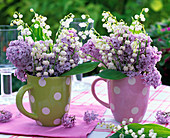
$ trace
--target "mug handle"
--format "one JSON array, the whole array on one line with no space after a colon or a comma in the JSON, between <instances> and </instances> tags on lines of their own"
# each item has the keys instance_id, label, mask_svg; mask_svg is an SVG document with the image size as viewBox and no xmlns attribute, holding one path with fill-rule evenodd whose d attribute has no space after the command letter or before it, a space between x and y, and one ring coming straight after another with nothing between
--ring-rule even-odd
<instances>
[{"instance_id":1,"label":"mug handle","mask_svg":"<svg viewBox=\"0 0 170 138\"><path fill-rule=\"evenodd\" d=\"M95 86L98 81L102 80L106 82L107 82L107 80L102 78L98 78L94 80L92 84L91 90L94 97L97 101L103 105L108 108L110 108L110 105L108 103L104 102L97 97L95 90Z\"/></svg>"},{"instance_id":2,"label":"mug handle","mask_svg":"<svg viewBox=\"0 0 170 138\"><path fill-rule=\"evenodd\" d=\"M23 86L18 90L18 92L16 96L16 104L19 111L26 116L35 120L38 120L38 116L34 113L31 113L27 112L23 106L22 102L24 94L25 94L25 92L33 88L32 84L28 84Z\"/></svg>"}]
</instances>

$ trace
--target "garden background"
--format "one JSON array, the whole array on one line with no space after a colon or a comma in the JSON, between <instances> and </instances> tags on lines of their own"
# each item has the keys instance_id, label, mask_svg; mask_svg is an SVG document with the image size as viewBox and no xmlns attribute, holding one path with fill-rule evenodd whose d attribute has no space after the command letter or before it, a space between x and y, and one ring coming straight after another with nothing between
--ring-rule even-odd
<instances>
[{"instance_id":1,"label":"garden background","mask_svg":"<svg viewBox=\"0 0 170 138\"><path fill-rule=\"evenodd\" d=\"M99 33L103 35L107 35L106 30L102 26L102 15L101 15L103 11L110 11L113 15L117 17L118 20L122 19L130 25L131 21L129 17L133 17L135 14L139 14L143 8L149 8L149 12L146 15L145 28L148 34L152 37L153 41L152 45L157 47L163 52L162 59L157 65L157 66L160 71L162 75L162 83L166 85L170 85L170 43L169 45L170 37L170 0L0 0L0 25L9 25L12 18L13 12L18 11L24 15L24 21L30 23L32 18L33 14L30 14L29 9L32 8L38 13L48 18L47 22L51 27L52 32L56 33L59 26L59 22L63 17L69 13L73 13L77 17L81 17L82 14L89 14L94 20L94 27ZM13 77L13 91L17 91L24 83L20 81ZM90 73L83 75L85 76L95 74L96 70ZM55 33L53 35L54 38Z\"/></svg>"}]
</instances>

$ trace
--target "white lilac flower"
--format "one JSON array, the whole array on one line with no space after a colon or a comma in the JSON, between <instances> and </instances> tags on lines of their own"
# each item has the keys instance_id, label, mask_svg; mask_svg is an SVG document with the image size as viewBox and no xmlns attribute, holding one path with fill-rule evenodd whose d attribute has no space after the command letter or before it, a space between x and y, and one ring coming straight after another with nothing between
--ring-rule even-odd
<instances>
[{"instance_id":1,"label":"white lilac flower","mask_svg":"<svg viewBox=\"0 0 170 138\"><path fill-rule=\"evenodd\" d=\"M35 17L38 17L38 15L39 14L35 13Z\"/></svg>"},{"instance_id":2,"label":"white lilac flower","mask_svg":"<svg viewBox=\"0 0 170 138\"><path fill-rule=\"evenodd\" d=\"M36 66L36 71L42 71L43 69L43 67L41 66L37 67Z\"/></svg>"},{"instance_id":3,"label":"white lilac flower","mask_svg":"<svg viewBox=\"0 0 170 138\"><path fill-rule=\"evenodd\" d=\"M140 130L138 130L138 134L141 135L142 135L143 132Z\"/></svg>"},{"instance_id":4,"label":"white lilac flower","mask_svg":"<svg viewBox=\"0 0 170 138\"><path fill-rule=\"evenodd\" d=\"M122 41L123 39L123 37L118 37L118 41Z\"/></svg>"},{"instance_id":5,"label":"white lilac flower","mask_svg":"<svg viewBox=\"0 0 170 138\"><path fill-rule=\"evenodd\" d=\"M30 12L34 12L33 7L32 9L31 7Z\"/></svg>"},{"instance_id":6,"label":"white lilac flower","mask_svg":"<svg viewBox=\"0 0 170 138\"><path fill-rule=\"evenodd\" d=\"M22 30L23 28L23 26L21 25L17 27L17 30Z\"/></svg>"},{"instance_id":7,"label":"white lilac flower","mask_svg":"<svg viewBox=\"0 0 170 138\"><path fill-rule=\"evenodd\" d=\"M82 39L86 40L85 39L87 38L86 35L82 35Z\"/></svg>"},{"instance_id":8,"label":"white lilac flower","mask_svg":"<svg viewBox=\"0 0 170 138\"><path fill-rule=\"evenodd\" d=\"M133 130L131 129L130 128L129 133L133 133Z\"/></svg>"},{"instance_id":9,"label":"white lilac flower","mask_svg":"<svg viewBox=\"0 0 170 138\"><path fill-rule=\"evenodd\" d=\"M10 26L14 26L14 24L12 23L10 23Z\"/></svg>"},{"instance_id":10,"label":"white lilac flower","mask_svg":"<svg viewBox=\"0 0 170 138\"><path fill-rule=\"evenodd\" d=\"M127 130L126 129L125 134L129 134L129 131Z\"/></svg>"},{"instance_id":11,"label":"white lilac flower","mask_svg":"<svg viewBox=\"0 0 170 138\"><path fill-rule=\"evenodd\" d=\"M39 28L39 26L40 25L36 24L35 23L34 28Z\"/></svg>"},{"instance_id":12,"label":"white lilac flower","mask_svg":"<svg viewBox=\"0 0 170 138\"><path fill-rule=\"evenodd\" d=\"M128 67L126 66L124 66L123 69L124 71L128 71Z\"/></svg>"},{"instance_id":13,"label":"white lilac flower","mask_svg":"<svg viewBox=\"0 0 170 138\"><path fill-rule=\"evenodd\" d=\"M74 60L72 59L70 59L70 63L74 63Z\"/></svg>"},{"instance_id":14,"label":"white lilac flower","mask_svg":"<svg viewBox=\"0 0 170 138\"><path fill-rule=\"evenodd\" d=\"M120 49L125 50L125 46L121 46Z\"/></svg>"},{"instance_id":15,"label":"white lilac flower","mask_svg":"<svg viewBox=\"0 0 170 138\"><path fill-rule=\"evenodd\" d=\"M81 18L84 19L86 18L86 15L83 14L82 16L81 14Z\"/></svg>"},{"instance_id":16,"label":"white lilac flower","mask_svg":"<svg viewBox=\"0 0 170 138\"><path fill-rule=\"evenodd\" d=\"M141 18L141 21L145 21L145 18Z\"/></svg>"},{"instance_id":17,"label":"white lilac flower","mask_svg":"<svg viewBox=\"0 0 170 138\"><path fill-rule=\"evenodd\" d=\"M23 38L24 37L19 35L18 38L18 40L22 40Z\"/></svg>"},{"instance_id":18,"label":"white lilac flower","mask_svg":"<svg viewBox=\"0 0 170 138\"><path fill-rule=\"evenodd\" d=\"M30 20L34 23L35 21L35 19Z\"/></svg>"},{"instance_id":19,"label":"white lilac flower","mask_svg":"<svg viewBox=\"0 0 170 138\"><path fill-rule=\"evenodd\" d=\"M80 36L84 35L83 34L83 32L81 31L77 34Z\"/></svg>"},{"instance_id":20,"label":"white lilac flower","mask_svg":"<svg viewBox=\"0 0 170 138\"><path fill-rule=\"evenodd\" d=\"M134 26L132 24L130 27L131 30L134 30Z\"/></svg>"},{"instance_id":21,"label":"white lilac flower","mask_svg":"<svg viewBox=\"0 0 170 138\"><path fill-rule=\"evenodd\" d=\"M39 72L37 73L36 74L37 77L41 77L41 73Z\"/></svg>"},{"instance_id":22,"label":"white lilac flower","mask_svg":"<svg viewBox=\"0 0 170 138\"><path fill-rule=\"evenodd\" d=\"M52 35L52 31L49 30L47 33L47 36L51 36Z\"/></svg>"},{"instance_id":23,"label":"white lilac flower","mask_svg":"<svg viewBox=\"0 0 170 138\"><path fill-rule=\"evenodd\" d=\"M43 74L44 76L48 76L48 72L44 72Z\"/></svg>"},{"instance_id":24,"label":"white lilac flower","mask_svg":"<svg viewBox=\"0 0 170 138\"><path fill-rule=\"evenodd\" d=\"M117 53L118 55L122 55L123 53L123 51L122 50L118 50Z\"/></svg>"},{"instance_id":25,"label":"white lilac flower","mask_svg":"<svg viewBox=\"0 0 170 138\"><path fill-rule=\"evenodd\" d=\"M132 57L137 57L137 55L138 54L134 53L133 52Z\"/></svg>"},{"instance_id":26,"label":"white lilac flower","mask_svg":"<svg viewBox=\"0 0 170 138\"><path fill-rule=\"evenodd\" d=\"M133 137L137 134L134 132L132 132L131 135Z\"/></svg>"},{"instance_id":27,"label":"white lilac flower","mask_svg":"<svg viewBox=\"0 0 170 138\"><path fill-rule=\"evenodd\" d=\"M23 18L23 15L21 14L19 14L19 18Z\"/></svg>"},{"instance_id":28,"label":"white lilac flower","mask_svg":"<svg viewBox=\"0 0 170 138\"><path fill-rule=\"evenodd\" d=\"M124 128L127 132L128 130L128 126L126 125L125 124Z\"/></svg>"},{"instance_id":29,"label":"white lilac flower","mask_svg":"<svg viewBox=\"0 0 170 138\"><path fill-rule=\"evenodd\" d=\"M72 64L72 68L76 67L76 64Z\"/></svg>"},{"instance_id":30,"label":"white lilac flower","mask_svg":"<svg viewBox=\"0 0 170 138\"><path fill-rule=\"evenodd\" d=\"M145 134L143 134L139 137L141 138L145 138Z\"/></svg>"},{"instance_id":31,"label":"white lilac flower","mask_svg":"<svg viewBox=\"0 0 170 138\"><path fill-rule=\"evenodd\" d=\"M45 26L45 23L43 21L41 24L40 22L40 27L41 27Z\"/></svg>"},{"instance_id":32,"label":"white lilac flower","mask_svg":"<svg viewBox=\"0 0 170 138\"><path fill-rule=\"evenodd\" d=\"M13 17L16 18L19 16L16 14L14 14Z\"/></svg>"},{"instance_id":33,"label":"white lilac flower","mask_svg":"<svg viewBox=\"0 0 170 138\"><path fill-rule=\"evenodd\" d=\"M29 31L25 34L30 35L31 35L31 32Z\"/></svg>"},{"instance_id":34,"label":"white lilac flower","mask_svg":"<svg viewBox=\"0 0 170 138\"><path fill-rule=\"evenodd\" d=\"M65 51L61 51L60 53L63 57L64 56L67 54Z\"/></svg>"},{"instance_id":35,"label":"white lilac flower","mask_svg":"<svg viewBox=\"0 0 170 138\"><path fill-rule=\"evenodd\" d=\"M47 19L47 17L43 17L42 20L44 23Z\"/></svg>"},{"instance_id":36,"label":"white lilac flower","mask_svg":"<svg viewBox=\"0 0 170 138\"><path fill-rule=\"evenodd\" d=\"M46 29L43 29L43 32L44 34L48 32L47 31Z\"/></svg>"},{"instance_id":37,"label":"white lilac flower","mask_svg":"<svg viewBox=\"0 0 170 138\"><path fill-rule=\"evenodd\" d=\"M138 19L139 17L139 15L135 15L135 19Z\"/></svg>"},{"instance_id":38,"label":"white lilac flower","mask_svg":"<svg viewBox=\"0 0 170 138\"><path fill-rule=\"evenodd\" d=\"M85 23L79 23L79 25L82 29L82 27L86 27L88 25Z\"/></svg>"},{"instance_id":39,"label":"white lilac flower","mask_svg":"<svg viewBox=\"0 0 170 138\"><path fill-rule=\"evenodd\" d=\"M49 30L47 29L50 29L50 26L48 25L46 25L45 28L45 29Z\"/></svg>"},{"instance_id":40,"label":"white lilac flower","mask_svg":"<svg viewBox=\"0 0 170 138\"><path fill-rule=\"evenodd\" d=\"M131 41L127 40L126 39L125 44L130 44L130 42Z\"/></svg>"},{"instance_id":41,"label":"white lilac flower","mask_svg":"<svg viewBox=\"0 0 170 138\"><path fill-rule=\"evenodd\" d=\"M132 123L133 122L133 118L129 118L129 122Z\"/></svg>"},{"instance_id":42,"label":"white lilac flower","mask_svg":"<svg viewBox=\"0 0 170 138\"><path fill-rule=\"evenodd\" d=\"M117 129L120 130L121 128L120 124L119 126L118 124Z\"/></svg>"},{"instance_id":43,"label":"white lilac flower","mask_svg":"<svg viewBox=\"0 0 170 138\"><path fill-rule=\"evenodd\" d=\"M54 72L54 69L49 69L49 71L48 71L50 74L51 76Z\"/></svg>"},{"instance_id":44,"label":"white lilac flower","mask_svg":"<svg viewBox=\"0 0 170 138\"><path fill-rule=\"evenodd\" d=\"M87 29L84 33L85 33L86 36L87 34L88 36L89 32Z\"/></svg>"},{"instance_id":45,"label":"white lilac flower","mask_svg":"<svg viewBox=\"0 0 170 138\"><path fill-rule=\"evenodd\" d=\"M26 33L24 29L22 32L21 30L21 34L22 36L26 35Z\"/></svg>"},{"instance_id":46,"label":"white lilac flower","mask_svg":"<svg viewBox=\"0 0 170 138\"><path fill-rule=\"evenodd\" d=\"M146 8L143 10L147 13L149 10L150 9Z\"/></svg>"},{"instance_id":47,"label":"white lilac flower","mask_svg":"<svg viewBox=\"0 0 170 138\"><path fill-rule=\"evenodd\" d=\"M42 62L42 64L47 65L49 65L49 61L45 60Z\"/></svg>"},{"instance_id":48,"label":"white lilac flower","mask_svg":"<svg viewBox=\"0 0 170 138\"><path fill-rule=\"evenodd\" d=\"M89 23L94 23L94 20L90 18L88 20Z\"/></svg>"}]
</instances>

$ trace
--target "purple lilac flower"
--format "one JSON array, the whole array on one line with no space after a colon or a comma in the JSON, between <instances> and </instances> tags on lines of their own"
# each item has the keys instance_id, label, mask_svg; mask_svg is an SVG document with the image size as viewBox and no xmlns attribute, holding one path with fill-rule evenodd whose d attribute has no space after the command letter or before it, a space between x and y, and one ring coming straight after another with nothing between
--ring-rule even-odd
<instances>
[{"instance_id":1,"label":"purple lilac flower","mask_svg":"<svg viewBox=\"0 0 170 138\"><path fill-rule=\"evenodd\" d=\"M12 113L8 111L4 110L1 110L0 113L0 122L4 123L9 121L10 119L11 117L12 119Z\"/></svg>"},{"instance_id":2,"label":"purple lilac flower","mask_svg":"<svg viewBox=\"0 0 170 138\"><path fill-rule=\"evenodd\" d=\"M66 128L70 128L75 126L75 122L76 118L75 120L75 114L74 116L68 115L67 113L63 115L65 116L62 117L62 125Z\"/></svg>"},{"instance_id":3,"label":"purple lilac flower","mask_svg":"<svg viewBox=\"0 0 170 138\"><path fill-rule=\"evenodd\" d=\"M95 58L94 59L93 61L98 61L95 59L101 60L101 55L99 53L99 49L96 49L94 44L92 40L91 39L87 41L88 42L84 44L82 48L81 46L80 50L83 52L84 58L87 58L88 55L90 55Z\"/></svg>"},{"instance_id":4,"label":"purple lilac flower","mask_svg":"<svg viewBox=\"0 0 170 138\"><path fill-rule=\"evenodd\" d=\"M17 71L16 69L15 74L18 76L16 77L22 81L25 81L26 77L26 72L24 71L31 71L29 72L33 71L33 64L31 54L32 45L30 45L26 40L25 42L22 38L22 40L17 40L11 41L8 48L7 47L6 55L8 60L16 67L17 67Z\"/></svg>"},{"instance_id":5,"label":"purple lilac flower","mask_svg":"<svg viewBox=\"0 0 170 138\"><path fill-rule=\"evenodd\" d=\"M87 123L91 123L90 122L95 120L99 118L97 118L98 116L98 114L95 114L93 110L90 114L87 110L84 114L83 120Z\"/></svg>"},{"instance_id":6,"label":"purple lilac flower","mask_svg":"<svg viewBox=\"0 0 170 138\"><path fill-rule=\"evenodd\" d=\"M81 49L86 60L88 55L92 56L91 61L96 61L95 59L99 60L103 63L104 63L106 68L111 69L115 69L122 72L123 73L130 77L138 76L142 76L143 80L144 78L144 83L148 85L151 85L155 88L161 84L161 76L159 72L155 67L157 62L160 61L161 57L161 51L160 51L155 47L151 46L152 39L150 37L143 33L138 34L134 34L130 31L126 31L127 36L123 36L123 38L121 33L116 35L112 35L109 37L102 37L102 39L91 39L86 43L85 43ZM105 48L103 48L103 42L105 46L106 45L108 45L111 47ZM120 42L120 37L122 37L122 39Z\"/></svg>"},{"instance_id":7,"label":"purple lilac flower","mask_svg":"<svg viewBox=\"0 0 170 138\"><path fill-rule=\"evenodd\" d=\"M162 112L160 109L158 112L157 110L156 117L157 121L162 124L166 124L170 122L170 113L168 112L169 113L165 112Z\"/></svg>"}]
</instances>

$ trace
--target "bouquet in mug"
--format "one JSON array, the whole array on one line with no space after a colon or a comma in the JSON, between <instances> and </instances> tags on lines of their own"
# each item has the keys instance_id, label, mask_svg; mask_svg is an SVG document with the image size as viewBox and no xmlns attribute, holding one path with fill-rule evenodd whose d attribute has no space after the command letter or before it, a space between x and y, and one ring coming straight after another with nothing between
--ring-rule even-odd
<instances>
[{"instance_id":1,"label":"bouquet in mug","mask_svg":"<svg viewBox=\"0 0 170 138\"><path fill-rule=\"evenodd\" d=\"M82 45L82 43L77 34L77 30L73 29L74 28L69 28L70 23L73 22L74 15L71 13L64 17L60 22L60 26L56 34L55 42L51 39L52 31L50 30L50 26L46 24L47 17L42 16L37 14L33 9L30 9L31 12L35 14L32 20L32 25L30 26L22 20L23 15L17 12L15 12L13 16L15 18L11 22L11 26L16 25L18 26L18 30L20 35L18 36L18 40L11 41L7 50L7 59L12 62L16 68L15 74L20 81L25 81L27 77L27 74L39 77L53 77L71 75L88 72L94 69L98 64L94 63L80 64L80 66L77 66L79 61L79 50ZM89 22L85 23L84 27L88 25L92 20L88 15L88 20Z\"/></svg>"},{"instance_id":2,"label":"bouquet in mug","mask_svg":"<svg viewBox=\"0 0 170 138\"><path fill-rule=\"evenodd\" d=\"M157 62L161 60L161 52L155 46L151 46L152 39L146 34L143 23L145 19L143 12L148 12L149 8L143 8L140 15L135 15L130 26L122 20L118 21L110 12L103 12L103 17L102 21L104 22L103 27L107 29L109 36L102 36L93 28L91 30L89 36L92 38L80 48L82 53L82 57L87 61L97 62L101 63L101 72L97 75L106 79L111 79L115 80L127 77L143 76L140 78L144 79L145 84L154 86L154 88L161 84L161 76L159 72L155 66Z\"/></svg>"}]
</instances>

